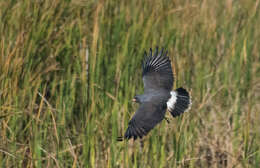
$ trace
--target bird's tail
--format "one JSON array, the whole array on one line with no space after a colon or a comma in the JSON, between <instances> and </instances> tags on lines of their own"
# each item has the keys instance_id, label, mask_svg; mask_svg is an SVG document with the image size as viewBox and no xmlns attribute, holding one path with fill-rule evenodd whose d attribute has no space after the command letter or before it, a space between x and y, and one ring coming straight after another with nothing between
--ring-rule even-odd
<instances>
[{"instance_id":1,"label":"bird's tail","mask_svg":"<svg viewBox=\"0 0 260 168\"><path fill-rule=\"evenodd\" d=\"M171 91L171 98L168 100L167 105L168 110L169 110L173 117L176 117L180 115L186 111L188 111L190 108L192 103L191 102L190 94L185 89L181 87L181 88L176 89L175 91Z\"/></svg>"}]
</instances>

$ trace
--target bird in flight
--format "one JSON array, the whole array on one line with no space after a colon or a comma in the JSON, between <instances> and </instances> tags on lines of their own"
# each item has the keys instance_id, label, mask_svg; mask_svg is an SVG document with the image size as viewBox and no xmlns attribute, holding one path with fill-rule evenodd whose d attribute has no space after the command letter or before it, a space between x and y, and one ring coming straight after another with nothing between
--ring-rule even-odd
<instances>
[{"instance_id":1,"label":"bird in flight","mask_svg":"<svg viewBox=\"0 0 260 168\"><path fill-rule=\"evenodd\" d=\"M142 139L143 136L147 135L150 130L152 129L165 118L165 115L167 108L173 117L177 117L190 108L191 102L190 95L185 89L181 87L175 90L172 90L174 79L171 63L167 51L165 53L164 50L158 51L158 46L153 54L151 48L149 54L144 53L145 57L143 61L142 68L143 70L142 75L144 86L144 94L138 95L134 97L133 101L139 103L139 107L128 124L128 127L124 135L124 139L129 139L133 138L135 140L138 138Z\"/></svg>"}]
</instances>

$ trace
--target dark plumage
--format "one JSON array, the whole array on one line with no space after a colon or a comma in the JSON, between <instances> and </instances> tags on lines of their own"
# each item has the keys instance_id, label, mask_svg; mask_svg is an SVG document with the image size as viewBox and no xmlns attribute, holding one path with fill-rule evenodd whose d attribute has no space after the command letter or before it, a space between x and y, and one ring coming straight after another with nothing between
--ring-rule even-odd
<instances>
[{"instance_id":1,"label":"dark plumage","mask_svg":"<svg viewBox=\"0 0 260 168\"><path fill-rule=\"evenodd\" d=\"M144 87L144 94L135 96L134 101L141 103L138 109L133 116L128 125L128 127L125 133L124 138L128 139L132 138L136 139L141 138L149 133L148 132L164 119L165 114L167 106L173 117L177 116L184 112L189 106L191 101L190 100L189 94L184 88L180 88L175 91L171 91L173 86L174 78L171 65L171 62L167 54L163 49L159 52L157 47L153 55L151 48L148 56L145 51L145 58L142 65L143 71L142 75L143 79Z\"/></svg>"},{"instance_id":2,"label":"dark plumage","mask_svg":"<svg viewBox=\"0 0 260 168\"><path fill-rule=\"evenodd\" d=\"M150 49L150 53L148 57L146 51L145 54L146 58L143 63L143 73L144 91L145 93L151 91L159 89L162 89L170 91L172 89L174 80L173 74L171 66L171 60L170 62L168 55L167 57L167 52L164 53L163 48L159 53L157 47L153 56L152 51L152 49Z\"/></svg>"}]
</instances>

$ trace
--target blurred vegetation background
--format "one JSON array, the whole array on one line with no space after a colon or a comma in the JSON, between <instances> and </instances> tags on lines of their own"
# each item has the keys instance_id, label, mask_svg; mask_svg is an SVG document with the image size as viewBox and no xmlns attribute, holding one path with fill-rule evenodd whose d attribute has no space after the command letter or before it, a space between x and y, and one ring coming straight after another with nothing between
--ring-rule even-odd
<instances>
[{"instance_id":1,"label":"blurred vegetation background","mask_svg":"<svg viewBox=\"0 0 260 168\"><path fill-rule=\"evenodd\" d=\"M0 163L1 167L127 167L240 167L258 167L260 163L260 56L260 13L259 0L224 0L214 1L206 0L144 1L134 0L130 1L110 0L89 1L79 0L37 0L33 1L19 0L0 0ZM139 106L130 102L135 94L142 93L141 66L144 51L157 46L168 48L176 78L175 87L183 86L191 91L193 102L192 109L178 118L171 118L169 112L170 124L164 121L153 130L144 140L144 146L141 150L139 141L116 142L116 137L124 134L129 120Z\"/></svg>"}]
</instances>

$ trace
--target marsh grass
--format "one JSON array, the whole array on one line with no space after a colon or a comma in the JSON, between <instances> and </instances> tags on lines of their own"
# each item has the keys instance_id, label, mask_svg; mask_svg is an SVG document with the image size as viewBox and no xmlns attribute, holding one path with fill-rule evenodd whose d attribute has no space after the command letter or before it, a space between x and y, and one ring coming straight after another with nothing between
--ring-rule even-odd
<instances>
[{"instance_id":1,"label":"marsh grass","mask_svg":"<svg viewBox=\"0 0 260 168\"><path fill-rule=\"evenodd\" d=\"M0 35L0 161L1 167L256 167L260 165L260 117L259 113L260 105L259 51L260 30L259 1L199 1L137 1L79 1L75 0L59 1L54 0L38 1L8 1L0 0ZM144 51L157 45L168 49L176 76L175 87L183 86L191 91L193 99L192 109L180 117L172 119L169 113L170 123L164 121L153 130L143 141L143 148L140 150L140 141L117 142L115 138L124 134L129 120L138 107L130 101L135 94L142 92L141 65Z\"/></svg>"}]
</instances>

